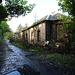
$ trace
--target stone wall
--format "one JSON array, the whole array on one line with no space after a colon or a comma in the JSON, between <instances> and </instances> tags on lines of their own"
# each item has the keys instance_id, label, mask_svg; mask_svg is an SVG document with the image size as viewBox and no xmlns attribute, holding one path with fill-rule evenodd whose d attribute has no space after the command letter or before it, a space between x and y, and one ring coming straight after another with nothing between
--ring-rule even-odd
<instances>
[{"instance_id":1,"label":"stone wall","mask_svg":"<svg viewBox=\"0 0 75 75\"><path fill-rule=\"evenodd\" d=\"M28 42L31 43L31 44L40 42L45 40L45 38L46 34L45 36L46 29L45 31L46 27L45 29L45 23L40 23L42 24L38 24L38 25L31 28L27 30L28 34ZM38 35L40 40L41 41L37 41L38 37ZM39 33L41 34L37 35L39 30L41 32Z\"/></svg>"},{"instance_id":2,"label":"stone wall","mask_svg":"<svg viewBox=\"0 0 75 75\"><path fill-rule=\"evenodd\" d=\"M43 42L44 44L45 39L47 41L51 41L51 43L54 42L52 43L57 42L61 42L61 43L65 41L65 37L64 38L65 33L62 29L61 31L60 28L62 25L59 24L57 20L57 22L53 21L44 21L42 22L37 24L28 28L28 29L21 32L17 34L15 34L15 39L22 41L25 43L27 42L31 44L35 44L33 43L37 44L37 43L41 45ZM60 40L64 40L64 41L60 41ZM59 28L59 26L60 26L60 27Z\"/></svg>"},{"instance_id":3,"label":"stone wall","mask_svg":"<svg viewBox=\"0 0 75 75\"><path fill-rule=\"evenodd\" d=\"M28 43L32 44L36 43L34 44L39 43L40 43L45 40L46 40L46 23L44 22L41 23L35 26L28 28L28 29L14 35L15 39L15 40L20 41L22 41L24 43L28 42ZM38 36L38 31L40 31L40 34ZM38 38L39 36L39 40L38 42Z\"/></svg>"}]
</instances>

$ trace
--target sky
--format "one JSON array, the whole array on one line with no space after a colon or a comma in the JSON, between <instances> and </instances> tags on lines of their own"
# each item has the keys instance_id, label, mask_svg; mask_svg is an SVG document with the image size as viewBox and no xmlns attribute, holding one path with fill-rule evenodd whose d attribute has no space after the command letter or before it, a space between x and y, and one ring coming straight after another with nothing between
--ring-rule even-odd
<instances>
[{"instance_id":1,"label":"sky","mask_svg":"<svg viewBox=\"0 0 75 75\"><path fill-rule=\"evenodd\" d=\"M27 23L29 27L30 26L35 22L35 19L38 20L45 16L50 14L51 16L52 12L56 11L54 12L57 13L62 13L62 11L58 11L58 10L60 7L58 5L58 1L56 0L27 0L29 4L34 4L32 3L36 4L36 5L32 11L32 12L28 14L25 16L21 16L17 18L13 17L15 18L13 18L9 21L7 21L7 23L11 29L15 32L19 24L23 25L21 26L26 26L26 22ZM36 15L36 19L35 17Z\"/></svg>"}]
</instances>

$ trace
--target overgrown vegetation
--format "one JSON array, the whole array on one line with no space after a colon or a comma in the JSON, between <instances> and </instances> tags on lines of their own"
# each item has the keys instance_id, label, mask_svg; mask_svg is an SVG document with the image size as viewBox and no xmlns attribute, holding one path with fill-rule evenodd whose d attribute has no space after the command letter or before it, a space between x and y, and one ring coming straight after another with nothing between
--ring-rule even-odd
<instances>
[{"instance_id":1,"label":"overgrown vegetation","mask_svg":"<svg viewBox=\"0 0 75 75\"><path fill-rule=\"evenodd\" d=\"M70 41L73 41L74 43L75 39L75 7L74 3L75 5L75 0L57 0L59 1L58 4L60 7L60 8L63 12L67 12L69 16L68 17L64 17L63 16L62 21L64 24L65 29L64 27L64 29L68 30L68 34L70 35L70 39L69 37ZM66 22L66 23L65 24L65 22Z\"/></svg>"},{"instance_id":2,"label":"overgrown vegetation","mask_svg":"<svg viewBox=\"0 0 75 75\"><path fill-rule=\"evenodd\" d=\"M5 36L5 34L9 29L9 27L7 23L5 22L7 21L1 21L0 26L0 41L3 41Z\"/></svg>"},{"instance_id":3,"label":"overgrown vegetation","mask_svg":"<svg viewBox=\"0 0 75 75\"><path fill-rule=\"evenodd\" d=\"M36 46L24 46L22 43L12 42L12 44L22 49L27 51L32 52L37 55L38 55L37 59L44 58L49 58L49 60L57 63L58 65L58 63L62 65L64 67L75 69L74 65L75 67L75 58L68 55L63 55L56 53L50 53L50 49L48 52L48 50L44 50L43 48Z\"/></svg>"},{"instance_id":4,"label":"overgrown vegetation","mask_svg":"<svg viewBox=\"0 0 75 75\"><path fill-rule=\"evenodd\" d=\"M25 16L26 15L32 11L35 5L36 4L28 4L28 1L26 0L5 0L5 4L3 6L2 1L3 0L0 0L0 41L3 41L5 33L6 33L9 27L6 22L7 20L11 20L13 16L14 17L17 17L21 15ZM7 18L7 19L6 20L6 18Z\"/></svg>"},{"instance_id":5,"label":"overgrown vegetation","mask_svg":"<svg viewBox=\"0 0 75 75\"><path fill-rule=\"evenodd\" d=\"M13 36L14 32L10 31L12 32L6 32L5 35L5 40L9 40L13 39Z\"/></svg>"}]
</instances>

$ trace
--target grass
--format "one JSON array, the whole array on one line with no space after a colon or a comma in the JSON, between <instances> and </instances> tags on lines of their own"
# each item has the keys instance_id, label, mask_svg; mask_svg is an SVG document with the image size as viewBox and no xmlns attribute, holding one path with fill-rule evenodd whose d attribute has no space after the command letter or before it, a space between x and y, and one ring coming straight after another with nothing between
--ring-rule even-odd
<instances>
[{"instance_id":1,"label":"grass","mask_svg":"<svg viewBox=\"0 0 75 75\"><path fill-rule=\"evenodd\" d=\"M70 57L72 56L67 56L55 53L49 55L48 53L47 57L51 58L53 62L54 61L57 62L61 64L62 64L62 66L71 68L75 68L74 65L75 67L75 58Z\"/></svg>"},{"instance_id":2,"label":"grass","mask_svg":"<svg viewBox=\"0 0 75 75\"><path fill-rule=\"evenodd\" d=\"M51 53L48 51L42 49L44 48L37 47L37 48L34 46L27 47L22 45L22 43L18 43L12 42L12 44L24 50L31 51L29 52L34 52L34 53L39 55L39 58L41 56L46 58L50 58L51 61L62 64L63 67L67 67L75 69L75 58L68 55L69 56L59 54L57 53Z\"/></svg>"}]
</instances>

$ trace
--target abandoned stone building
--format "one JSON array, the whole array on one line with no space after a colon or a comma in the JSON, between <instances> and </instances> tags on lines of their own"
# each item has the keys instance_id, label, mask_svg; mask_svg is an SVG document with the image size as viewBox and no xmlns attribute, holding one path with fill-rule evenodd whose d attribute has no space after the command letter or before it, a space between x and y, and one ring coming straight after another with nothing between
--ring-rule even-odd
<instances>
[{"instance_id":1,"label":"abandoned stone building","mask_svg":"<svg viewBox=\"0 0 75 75\"><path fill-rule=\"evenodd\" d=\"M36 22L31 26L27 28L28 29L21 31L23 32L15 33L15 37L14 35L15 39L15 40L19 40L23 42L27 42L31 44L35 44L33 43L37 44L36 43L41 45L46 41L48 44L50 42L56 44L54 45L59 44L61 47L61 43L63 45L65 40L65 36L66 34L63 29L60 28L64 26L63 25L59 19L57 18L60 17L61 17L59 13L56 14L52 16L53 15L48 15L42 18Z\"/></svg>"}]
</instances>

